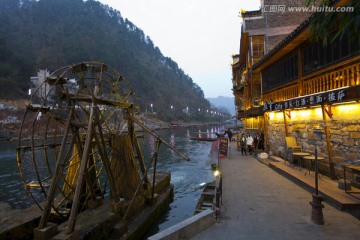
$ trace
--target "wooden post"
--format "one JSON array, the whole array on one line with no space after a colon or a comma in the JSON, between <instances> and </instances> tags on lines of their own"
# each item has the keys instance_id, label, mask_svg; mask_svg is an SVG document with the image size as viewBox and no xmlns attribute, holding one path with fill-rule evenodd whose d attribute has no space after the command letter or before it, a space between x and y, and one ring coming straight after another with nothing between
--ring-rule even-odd
<instances>
[{"instance_id":1,"label":"wooden post","mask_svg":"<svg viewBox=\"0 0 360 240\"><path fill-rule=\"evenodd\" d=\"M284 125L285 127L285 136L288 137L289 136L288 127L287 123L285 110L283 110Z\"/></svg>"},{"instance_id":2,"label":"wooden post","mask_svg":"<svg viewBox=\"0 0 360 240\"><path fill-rule=\"evenodd\" d=\"M297 57L298 73L298 81L297 79L299 91L298 92L299 96L302 96L304 94L303 89L303 80L302 75L303 71L302 66L303 66L302 61L302 56L301 49L300 47L297 51Z\"/></svg>"},{"instance_id":3,"label":"wooden post","mask_svg":"<svg viewBox=\"0 0 360 240\"><path fill-rule=\"evenodd\" d=\"M57 158L56 163L56 167L55 172L52 179L48 194L46 201L40 221L39 226L39 228L43 228L46 227L47 222L51 209L51 207L53 203L56 191L62 175L63 173L64 167L65 165L61 161L63 158L67 139L70 129L70 123L73 117L74 112L74 108L71 108L71 109L67 123L66 129L59 152ZM74 141L74 135L72 138L72 145Z\"/></svg>"},{"instance_id":4,"label":"wooden post","mask_svg":"<svg viewBox=\"0 0 360 240\"><path fill-rule=\"evenodd\" d=\"M98 145L99 153L101 157L103 165L107 174L110 184L110 188L112 192L112 196L114 201L116 202L120 201L120 197L117 192L115 181L110 165L110 161L107 154L105 150L105 141L103 137L102 126L98 124L98 129L99 133L95 133L94 135L96 140L96 142ZM99 117L99 109L97 108L95 114L97 124L100 122Z\"/></svg>"},{"instance_id":5,"label":"wooden post","mask_svg":"<svg viewBox=\"0 0 360 240\"><path fill-rule=\"evenodd\" d=\"M159 138L156 142L156 145L154 154L146 169L145 175L144 175L140 183L140 184L138 184L137 188L131 200L130 204L129 204L125 213L122 219L122 221L125 221L127 218L131 209L135 199L139 192L141 184L144 181L145 176L146 174L147 176L147 172L153 163L156 158L157 158L157 154L161 143L162 141L163 140ZM155 187L154 185L153 188Z\"/></svg>"},{"instance_id":6,"label":"wooden post","mask_svg":"<svg viewBox=\"0 0 360 240\"><path fill-rule=\"evenodd\" d=\"M327 147L328 154L329 160L329 165L330 175L331 179L335 179L336 178L335 173L333 158L331 142L331 136L328 122L326 118L326 114L325 107L326 106L322 105L322 111L323 119L325 126L324 128L326 137Z\"/></svg>"},{"instance_id":7,"label":"wooden post","mask_svg":"<svg viewBox=\"0 0 360 240\"><path fill-rule=\"evenodd\" d=\"M131 108L127 110L124 111L128 114L128 130L130 134L131 138L131 142L132 142L135 148L137 155L139 163L140 168L143 175L144 177L145 175L144 181L145 183L149 183L148 176L144 173L146 172L146 168L143 154L142 153L136 134L134 124L133 118L134 119L133 109Z\"/></svg>"},{"instance_id":8,"label":"wooden post","mask_svg":"<svg viewBox=\"0 0 360 240\"><path fill-rule=\"evenodd\" d=\"M145 175L144 181L145 183L149 183L149 181L147 175L144 173L146 173L146 169L145 164L144 157L141 150L139 143L137 138L135 138L135 142L134 143L136 151L138 158L139 163L141 171L143 175L144 177Z\"/></svg>"},{"instance_id":9,"label":"wooden post","mask_svg":"<svg viewBox=\"0 0 360 240\"><path fill-rule=\"evenodd\" d=\"M265 150L269 150L271 149L266 149L266 146L268 146L269 139L268 141L269 131L268 127L269 125L269 121L270 117L269 116L269 112L266 112L264 115L264 119L265 133L265 137L264 141L265 139L264 146Z\"/></svg>"},{"instance_id":10,"label":"wooden post","mask_svg":"<svg viewBox=\"0 0 360 240\"><path fill-rule=\"evenodd\" d=\"M189 161L191 159L176 149L171 145L162 139L162 138L152 131L147 127L135 118L131 116L130 117L130 118L147 132L152 135L156 138L158 139L168 147L174 151L177 154L184 159Z\"/></svg>"},{"instance_id":11,"label":"wooden post","mask_svg":"<svg viewBox=\"0 0 360 240\"><path fill-rule=\"evenodd\" d=\"M93 130L93 120L95 104L93 102L91 107L89 119L85 141L84 150L81 161L80 166L77 183L74 196L71 210L68 224L68 228L66 231L67 234L71 234L74 230L76 221L76 219L79 203L83 182L84 175L86 171L87 164L91 147L92 140L93 136L92 132Z\"/></svg>"},{"instance_id":12,"label":"wooden post","mask_svg":"<svg viewBox=\"0 0 360 240\"><path fill-rule=\"evenodd\" d=\"M153 201L154 197L155 185L156 175L157 159L158 155L158 151L156 151L154 154L154 162L155 160L154 164L153 177L152 189L151 198ZM160 148L160 142L161 144L160 140L157 140L157 150L158 148L159 146Z\"/></svg>"}]
</instances>

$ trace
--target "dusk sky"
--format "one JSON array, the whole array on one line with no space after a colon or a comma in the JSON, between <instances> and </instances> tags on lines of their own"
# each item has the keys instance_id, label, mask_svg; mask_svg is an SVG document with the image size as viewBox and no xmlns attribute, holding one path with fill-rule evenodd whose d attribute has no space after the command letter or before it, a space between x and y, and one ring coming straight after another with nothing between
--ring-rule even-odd
<instances>
[{"instance_id":1,"label":"dusk sky","mask_svg":"<svg viewBox=\"0 0 360 240\"><path fill-rule=\"evenodd\" d=\"M99 0L104 4L106 4L120 11L123 18L128 18L131 22L144 31L144 34L150 37L155 45L159 47L164 56L172 58L186 74L190 76L196 84L200 86L204 92L206 98L222 96L233 97L231 80L232 76L231 69L232 54L239 54L240 32L241 25L239 15L240 9L249 10L259 10L260 6L260 0Z\"/></svg>"}]
</instances>

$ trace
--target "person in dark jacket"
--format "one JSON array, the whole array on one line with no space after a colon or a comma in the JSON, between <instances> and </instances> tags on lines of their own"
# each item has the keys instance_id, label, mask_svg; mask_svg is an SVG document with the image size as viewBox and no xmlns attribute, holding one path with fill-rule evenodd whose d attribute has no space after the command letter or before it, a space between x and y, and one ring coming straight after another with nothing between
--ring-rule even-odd
<instances>
[{"instance_id":1,"label":"person in dark jacket","mask_svg":"<svg viewBox=\"0 0 360 240\"><path fill-rule=\"evenodd\" d=\"M258 149L260 139L260 135L261 134L257 133L254 138L254 151L257 151Z\"/></svg>"},{"instance_id":2,"label":"person in dark jacket","mask_svg":"<svg viewBox=\"0 0 360 240\"><path fill-rule=\"evenodd\" d=\"M225 130L225 134L227 134L228 138L231 143L233 134L229 128L226 132Z\"/></svg>"},{"instance_id":3,"label":"person in dark jacket","mask_svg":"<svg viewBox=\"0 0 360 240\"><path fill-rule=\"evenodd\" d=\"M260 137L258 147L259 150L260 148L263 152L265 149L264 145L265 143L265 137L263 132L261 130L260 132Z\"/></svg>"}]
</instances>

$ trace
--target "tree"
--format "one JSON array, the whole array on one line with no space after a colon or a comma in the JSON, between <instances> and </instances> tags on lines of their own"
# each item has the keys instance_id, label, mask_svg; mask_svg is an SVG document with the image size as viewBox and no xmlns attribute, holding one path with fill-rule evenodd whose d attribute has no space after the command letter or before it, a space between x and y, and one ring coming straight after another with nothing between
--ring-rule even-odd
<instances>
[{"instance_id":1,"label":"tree","mask_svg":"<svg viewBox=\"0 0 360 240\"><path fill-rule=\"evenodd\" d=\"M353 0L343 1L345 4L341 6L343 8L337 10L345 10L337 12L336 7L333 7L337 1L331 0L322 0L320 6L324 6L324 11L320 11L322 8L316 8L320 10L312 17L309 28L310 36L310 40L315 41L322 41L324 46L338 38L341 38L348 34L350 41L354 42L359 40L360 32L360 0ZM316 3L316 0L307 0L306 4L309 8L309 6ZM327 12L326 9L330 9Z\"/></svg>"}]
</instances>

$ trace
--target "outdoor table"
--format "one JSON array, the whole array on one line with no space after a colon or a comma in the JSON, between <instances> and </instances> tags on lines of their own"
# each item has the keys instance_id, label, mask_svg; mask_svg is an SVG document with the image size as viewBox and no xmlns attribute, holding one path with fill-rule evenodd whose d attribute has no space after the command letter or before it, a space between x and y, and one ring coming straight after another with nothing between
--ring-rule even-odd
<instances>
[{"instance_id":1,"label":"outdoor table","mask_svg":"<svg viewBox=\"0 0 360 240\"><path fill-rule=\"evenodd\" d=\"M314 155L310 155L308 156L304 156L303 159L310 160L311 162L311 164L309 170L308 169L305 173L305 176L307 172L308 173L310 174L311 170L312 170L314 165L315 157ZM319 161L323 161L325 159L322 157L317 156L317 160Z\"/></svg>"},{"instance_id":2,"label":"outdoor table","mask_svg":"<svg viewBox=\"0 0 360 240\"><path fill-rule=\"evenodd\" d=\"M348 165L343 165L344 172L344 176L345 192L348 193L360 193L360 192L353 192L347 191L346 180L346 169L350 170L351 172L356 174L360 174L360 166Z\"/></svg>"},{"instance_id":3,"label":"outdoor table","mask_svg":"<svg viewBox=\"0 0 360 240\"><path fill-rule=\"evenodd\" d=\"M293 157L293 161L291 162L294 162L296 156L297 161L298 160L300 168L300 172L301 171L302 165L302 158L306 156L309 156L310 154L311 153L301 152L296 152L292 153Z\"/></svg>"}]
</instances>

